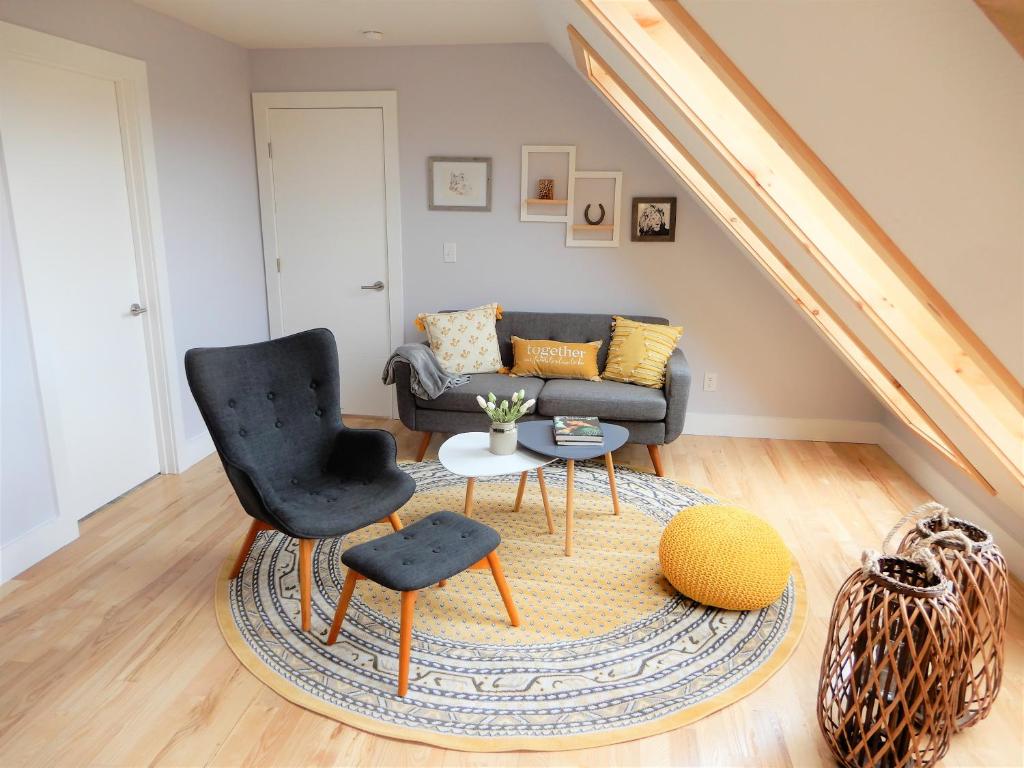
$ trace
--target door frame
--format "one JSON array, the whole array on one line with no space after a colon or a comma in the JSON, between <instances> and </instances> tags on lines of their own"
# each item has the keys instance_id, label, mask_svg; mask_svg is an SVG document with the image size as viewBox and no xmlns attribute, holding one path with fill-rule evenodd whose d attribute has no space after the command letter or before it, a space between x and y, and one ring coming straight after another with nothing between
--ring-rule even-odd
<instances>
[{"instance_id":1,"label":"door frame","mask_svg":"<svg viewBox=\"0 0 1024 768\"><path fill-rule=\"evenodd\" d=\"M113 82L117 100L132 235L139 283L139 300L149 311L142 316L153 405L160 473L174 474L187 465L178 360L174 339L148 87L146 62L5 22L0 22L0 75L9 57L82 74ZM77 519L67 503L70 475L67 457L61 448L59 415L50 371L40 359L32 329L32 298L22 280L21 289L28 313L31 350L42 408L60 524L74 524L74 538L77 534ZM4 171L2 180L6 200L11 209L16 257L20 268L22 261L10 188ZM0 136L3 132L4 115L0 107Z\"/></svg>"},{"instance_id":2,"label":"door frame","mask_svg":"<svg viewBox=\"0 0 1024 768\"><path fill-rule=\"evenodd\" d=\"M277 266L279 257L275 212L269 117L271 109L304 108L378 108L382 110L384 137L387 296L388 312L388 337L392 350L404 342L404 326L401 207L397 105L397 91L295 92L253 92L252 97L268 312L271 338L283 336L283 324L279 273ZM392 397L391 418L397 417L397 403Z\"/></svg>"}]
</instances>

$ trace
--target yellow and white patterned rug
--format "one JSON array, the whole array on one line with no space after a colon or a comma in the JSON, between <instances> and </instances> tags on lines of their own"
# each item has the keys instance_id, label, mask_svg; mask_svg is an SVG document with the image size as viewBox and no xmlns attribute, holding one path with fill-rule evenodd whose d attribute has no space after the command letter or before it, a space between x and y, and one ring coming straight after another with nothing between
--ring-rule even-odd
<instances>
[{"instance_id":1,"label":"yellow and white patterned rug","mask_svg":"<svg viewBox=\"0 0 1024 768\"><path fill-rule=\"evenodd\" d=\"M380 524L339 539L321 541L314 552L313 632L300 632L295 542L280 533L260 533L238 579L227 580L231 561L226 562L217 586L217 614L223 634L242 662L278 693L300 705L371 732L450 748L479 751L571 749L619 742L669 730L713 712L750 693L783 665L802 633L806 604L798 569L779 601L761 612L726 612L697 604L678 595L661 575L656 552L662 528L680 508L714 500L672 481L621 467L616 471L622 514L613 515L603 464L577 464L574 556L563 556L565 466L552 464L545 471L556 524L556 534L548 534L540 493L532 474L520 512L512 512L518 478L477 481L473 516L500 531L500 555L523 625L511 628L489 571L471 571L452 578L444 589L423 590L416 602L409 693L404 699L396 695L399 595L367 581L359 582L337 645L324 645L345 573L339 557L347 547L391 532ZM462 509L465 482L434 462L403 465L417 481L417 494L399 513L406 525L438 509Z\"/></svg>"}]
</instances>

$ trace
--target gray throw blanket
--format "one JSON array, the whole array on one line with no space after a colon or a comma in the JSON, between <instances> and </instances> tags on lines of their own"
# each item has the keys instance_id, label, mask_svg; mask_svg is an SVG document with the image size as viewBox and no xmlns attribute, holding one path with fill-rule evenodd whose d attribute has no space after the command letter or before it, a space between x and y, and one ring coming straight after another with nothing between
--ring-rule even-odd
<instances>
[{"instance_id":1,"label":"gray throw blanket","mask_svg":"<svg viewBox=\"0 0 1024 768\"><path fill-rule=\"evenodd\" d=\"M454 376L445 371L440 365L430 347L423 344L414 343L399 346L390 357L382 374L382 380L385 385L395 384L395 374L394 370L396 362L404 362L409 364L411 370L410 389L413 394L422 399L433 400L449 389L461 386L470 380L468 376Z\"/></svg>"}]
</instances>

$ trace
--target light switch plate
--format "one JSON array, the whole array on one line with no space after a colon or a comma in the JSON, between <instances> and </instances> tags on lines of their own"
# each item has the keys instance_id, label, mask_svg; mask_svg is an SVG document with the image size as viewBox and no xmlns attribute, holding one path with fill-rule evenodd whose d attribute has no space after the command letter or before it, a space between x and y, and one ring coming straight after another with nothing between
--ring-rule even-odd
<instances>
[{"instance_id":1,"label":"light switch plate","mask_svg":"<svg viewBox=\"0 0 1024 768\"><path fill-rule=\"evenodd\" d=\"M706 372L704 375L703 386L703 390L709 392L713 392L717 390L718 374L714 372Z\"/></svg>"},{"instance_id":2,"label":"light switch plate","mask_svg":"<svg viewBox=\"0 0 1024 768\"><path fill-rule=\"evenodd\" d=\"M443 261L446 263L456 263L456 243L450 242L445 242L443 248Z\"/></svg>"}]
</instances>

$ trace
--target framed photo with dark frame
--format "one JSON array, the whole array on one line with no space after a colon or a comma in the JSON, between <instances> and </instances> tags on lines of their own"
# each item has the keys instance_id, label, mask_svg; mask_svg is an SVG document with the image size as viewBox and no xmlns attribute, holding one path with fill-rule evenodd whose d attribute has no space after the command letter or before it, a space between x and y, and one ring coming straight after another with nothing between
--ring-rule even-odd
<instances>
[{"instance_id":1,"label":"framed photo with dark frame","mask_svg":"<svg viewBox=\"0 0 1024 768\"><path fill-rule=\"evenodd\" d=\"M429 210L462 211L491 211L491 157L429 157L428 162L428 180Z\"/></svg>"},{"instance_id":2,"label":"framed photo with dark frame","mask_svg":"<svg viewBox=\"0 0 1024 768\"><path fill-rule=\"evenodd\" d=\"M631 242L675 242L675 233L677 201L677 197L633 197L632 202L631 231Z\"/></svg>"}]
</instances>

